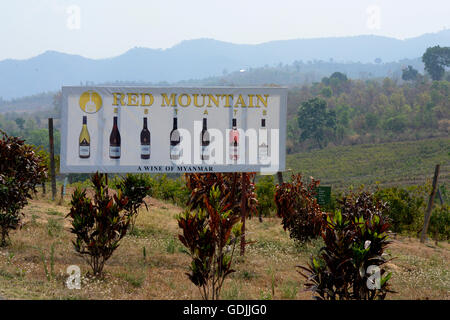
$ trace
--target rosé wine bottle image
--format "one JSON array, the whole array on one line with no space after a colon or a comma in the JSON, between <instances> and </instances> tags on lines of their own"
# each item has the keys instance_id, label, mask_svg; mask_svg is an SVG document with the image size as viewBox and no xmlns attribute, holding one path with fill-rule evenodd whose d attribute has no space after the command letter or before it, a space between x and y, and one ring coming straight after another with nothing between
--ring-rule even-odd
<instances>
[{"instance_id":1,"label":"ros\u00e9 wine bottle image","mask_svg":"<svg viewBox=\"0 0 450 320\"><path fill-rule=\"evenodd\" d=\"M232 118L232 130L230 131L229 138L229 155L231 160L237 161L239 158L239 132L237 129L237 124L236 118Z\"/></svg>"}]
</instances>

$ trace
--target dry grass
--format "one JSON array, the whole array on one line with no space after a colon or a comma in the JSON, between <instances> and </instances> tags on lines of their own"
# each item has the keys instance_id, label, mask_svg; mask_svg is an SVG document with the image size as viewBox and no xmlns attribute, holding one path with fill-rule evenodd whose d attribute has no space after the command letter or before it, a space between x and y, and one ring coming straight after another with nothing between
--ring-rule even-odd
<instances>
[{"instance_id":1,"label":"dry grass","mask_svg":"<svg viewBox=\"0 0 450 320\"><path fill-rule=\"evenodd\" d=\"M134 232L126 237L105 267L106 275L104 280L94 280L87 277L89 267L74 251L71 242L74 238L70 231L70 221L64 217L70 211L67 202L60 205L40 195L25 208L25 226L11 235L11 247L0 249L0 296L9 299L201 299L198 289L190 282L185 274L188 270L189 260L177 238L178 227L174 216L182 211L178 207L153 199L148 199L149 211L144 210L140 212ZM295 266L306 263L312 253L317 252L321 245L321 240L298 248L282 229L279 218L270 218L259 224L258 219L249 220L247 225L248 235L246 239L256 241L248 246L245 257L237 257L235 271L226 281L222 292L223 299L311 299L311 293L303 290L303 279L296 271ZM393 273L392 288L399 293L387 296L391 299L450 299L450 276L449 271L450 245L442 242L438 246L422 245L415 239L401 238L394 241L388 251L395 258L387 266ZM66 270L69 265L78 265L81 269L83 278L81 291L67 289L64 282L67 277ZM50 254L52 245L54 249L53 259Z\"/></svg>"}]
</instances>

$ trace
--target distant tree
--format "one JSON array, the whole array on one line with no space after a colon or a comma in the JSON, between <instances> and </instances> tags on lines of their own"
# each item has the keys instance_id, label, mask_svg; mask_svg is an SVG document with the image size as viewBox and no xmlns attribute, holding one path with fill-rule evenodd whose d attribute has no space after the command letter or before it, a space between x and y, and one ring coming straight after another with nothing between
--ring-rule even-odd
<instances>
[{"instance_id":1,"label":"distant tree","mask_svg":"<svg viewBox=\"0 0 450 320\"><path fill-rule=\"evenodd\" d=\"M336 129L336 113L332 110L328 110L326 101L319 98L314 98L302 103L298 110L298 124L302 132L299 138L304 141L310 138L314 139L320 148L325 147L326 137L326 133Z\"/></svg>"},{"instance_id":2,"label":"distant tree","mask_svg":"<svg viewBox=\"0 0 450 320\"><path fill-rule=\"evenodd\" d=\"M39 129L29 130L23 138L25 139L28 144L31 144L35 146L41 146L47 151L49 151L49 142L48 129ZM55 154L59 154L60 150L60 143L61 139L60 132L59 130L54 130L54 148Z\"/></svg>"},{"instance_id":3,"label":"distant tree","mask_svg":"<svg viewBox=\"0 0 450 320\"><path fill-rule=\"evenodd\" d=\"M384 124L384 129L392 131L398 133L402 132L406 127L407 125L407 120L405 115L401 114L388 119L386 121Z\"/></svg>"},{"instance_id":4,"label":"distant tree","mask_svg":"<svg viewBox=\"0 0 450 320\"><path fill-rule=\"evenodd\" d=\"M18 126L20 129L21 130L25 129L24 128L25 120L22 118L16 118L15 121Z\"/></svg>"},{"instance_id":5,"label":"distant tree","mask_svg":"<svg viewBox=\"0 0 450 320\"><path fill-rule=\"evenodd\" d=\"M62 93L63 92L59 91L53 96L53 111L54 117L59 118L61 118L62 102Z\"/></svg>"},{"instance_id":6,"label":"distant tree","mask_svg":"<svg viewBox=\"0 0 450 320\"><path fill-rule=\"evenodd\" d=\"M347 77L344 73L339 72L335 72L330 76L329 80L329 84L331 87L334 93L338 93L339 94L347 83L348 82L348 78Z\"/></svg>"},{"instance_id":7,"label":"distant tree","mask_svg":"<svg viewBox=\"0 0 450 320\"><path fill-rule=\"evenodd\" d=\"M437 46L433 47L429 47L426 51L422 57L422 61L423 61L425 65L425 69L430 75L433 80L441 80L445 73L445 67L450 66L450 47L444 47Z\"/></svg>"},{"instance_id":8,"label":"distant tree","mask_svg":"<svg viewBox=\"0 0 450 320\"><path fill-rule=\"evenodd\" d=\"M29 119L27 119L24 126L25 131L30 132L30 131L38 129L37 123L36 123L35 119L31 118Z\"/></svg>"},{"instance_id":9,"label":"distant tree","mask_svg":"<svg viewBox=\"0 0 450 320\"><path fill-rule=\"evenodd\" d=\"M329 77L323 77L321 81L323 84L328 85L334 84L336 87L336 84L339 84L343 82L346 82L348 79L346 75L340 72L335 72Z\"/></svg>"},{"instance_id":10,"label":"distant tree","mask_svg":"<svg viewBox=\"0 0 450 320\"><path fill-rule=\"evenodd\" d=\"M410 65L408 65L408 67L402 70L402 80L407 81L413 81L417 80L418 76L419 76L419 72Z\"/></svg>"},{"instance_id":11,"label":"distant tree","mask_svg":"<svg viewBox=\"0 0 450 320\"><path fill-rule=\"evenodd\" d=\"M379 117L376 114L372 113L367 113L365 117L365 121L366 127L370 130L371 130L375 129L378 125L379 121Z\"/></svg>"},{"instance_id":12,"label":"distant tree","mask_svg":"<svg viewBox=\"0 0 450 320\"><path fill-rule=\"evenodd\" d=\"M332 96L333 94L333 90L329 87L327 87L329 86L322 88L320 93L325 97L328 98Z\"/></svg>"},{"instance_id":13,"label":"distant tree","mask_svg":"<svg viewBox=\"0 0 450 320\"><path fill-rule=\"evenodd\" d=\"M348 80L347 76L344 74L340 72L335 72L330 76L330 80L335 79L339 81L340 82L344 82Z\"/></svg>"}]
</instances>

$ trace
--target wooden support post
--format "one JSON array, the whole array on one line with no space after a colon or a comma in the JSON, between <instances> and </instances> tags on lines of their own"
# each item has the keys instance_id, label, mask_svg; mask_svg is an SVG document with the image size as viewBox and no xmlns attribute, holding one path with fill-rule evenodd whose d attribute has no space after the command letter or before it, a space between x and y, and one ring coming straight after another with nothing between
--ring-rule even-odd
<instances>
[{"instance_id":1,"label":"wooden support post","mask_svg":"<svg viewBox=\"0 0 450 320\"><path fill-rule=\"evenodd\" d=\"M105 177L106 190L106 194L107 196L109 191L108 188L109 190L108 185L108 174L106 173L104 173Z\"/></svg>"},{"instance_id":2,"label":"wooden support post","mask_svg":"<svg viewBox=\"0 0 450 320\"><path fill-rule=\"evenodd\" d=\"M247 203L246 205L247 199L246 200L247 195L246 192L247 187L246 185L247 175L244 171L244 173L242 173L241 188L241 215L242 229L242 233L240 247L240 254L242 257L245 253L245 247L246 243L245 234L245 225L247 213Z\"/></svg>"},{"instance_id":3,"label":"wooden support post","mask_svg":"<svg viewBox=\"0 0 450 320\"><path fill-rule=\"evenodd\" d=\"M54 145L53 124L53 118L48 118L49 141L50 153L50 159L51 179L52 195L52 199L54 202L56 195L56 177L55 168L54 149Z\"/></svg>"},{"instance_id":4,"label":"wooden support post","mask_svg":"<svg viewBox=\"0 0 450 320\"><path fill-rule=\"evenodd\" d=\"M283 172L279 171L277 173L278 180L278 184L281 185L283 182L283 178L282 173Z\"/></svg>"},{"instance_id":5,"label":"wooden support post","mask_svg":"<svg viewBox=\"0 0 450 320\"><path fill-rule=\"evenodd\" d=\"M64 200L64 185L61 185L61 196L59 204L62 205L62 204Z\"/></svg>"},{"instance_id":6,"label":"wooden support post","mask_svg":"<svg viewBox=\"0 0 450 320\"><path fill-rule=\"evenodd\" d=\"M442 195L439 188L437 188L437 192L440 202L441 205L445 204L443 202L443 200Z\"/></svg>"},{"instance_id":7,"label":"wooden support post","mask_svg":"<svg viewBox=\"0 0 450 320\"><path fill-rule=\"evenodd\" d=\"M431 217L431 213L433 205L434 198L435 198L438 179L439 174L440 166L438 163L435 168L434 178L433 179L432 188L427 207L425 215L424 224L422 231L420 242L423 243L425 242L426 235L429 224L430 219Z\"/></svg>"}]
</instances>

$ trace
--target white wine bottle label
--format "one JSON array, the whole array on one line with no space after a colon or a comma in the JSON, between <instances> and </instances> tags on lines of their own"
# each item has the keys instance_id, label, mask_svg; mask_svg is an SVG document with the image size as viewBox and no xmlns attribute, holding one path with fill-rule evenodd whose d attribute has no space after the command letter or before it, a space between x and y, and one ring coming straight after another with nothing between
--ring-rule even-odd
<instances>
[{"instance_id":1,"label":"white wine bottle label","mask_svg":"<svg viewBox=\"0 0 450 320\"><path fill-rule=\"evenodd\" d=\"M210 151L209 146L202 146L201 149L201 155L202 159L207 160L209 159Z\"/></svg>"},{"instance_id":2,"label":"white wine bottle label","mask_svg":"<svg viewBox=\"0 0 450 320\"><path fill-rule=\"evenodd\" d=\"M86 157L90 155L90 146L79 146L79 155L82 156Z\"/></svg>"},{"instance_id":3,"label":"white wine bottle label","mask_svg":"<svg viewBox=\"0 0 450 320\"><path fill-rule=\"evenodd\" d=\"M178 145L174 145L176 146L170 146L170 158L173 160L178 160L180 158L181 154L181 147Z\"/></svg>"},{"instance_id":4,"label":"white wine bottle label","mask_svg":"<svg viewBox=\"0 0 450 320\"><path fill-rule=\"evenodd\" d=\"M150 145L141 145L141 155L150 155Z\"/></svg>"},{"instance_id":5,"label":"white wine bottle label","mask_svg":"<svg viewBox=\"0 0 450 320\"><path fill-rule=\"evenodd\" d=\"M110 151L109 149L110 157L120 157L121 152L120 151L120 147L116 146L110 146Z\"/></svg>"},{"instance_id":6,"label":"white wine bottle label","mask_svg":"<svg viewBox=\"0 0 450 320\"><path fill-rule=\"evenodd\" d=\"M258 152L259 154L259 159L266 160L268 156L268 146L266 145L260 145L259 148Z\"/></svg>"}]
</instances>

